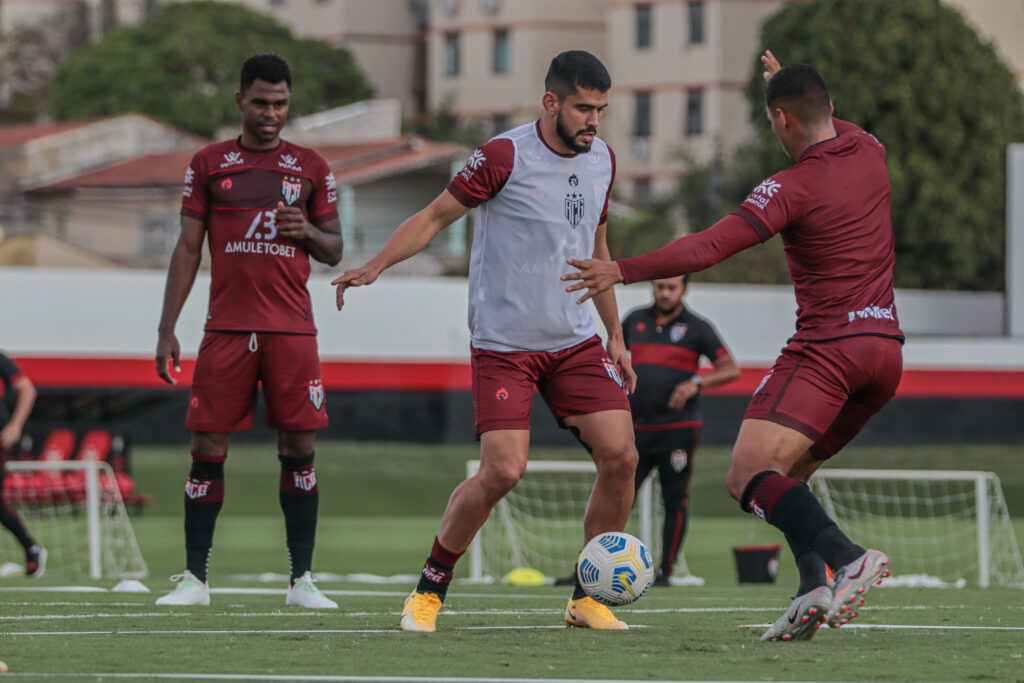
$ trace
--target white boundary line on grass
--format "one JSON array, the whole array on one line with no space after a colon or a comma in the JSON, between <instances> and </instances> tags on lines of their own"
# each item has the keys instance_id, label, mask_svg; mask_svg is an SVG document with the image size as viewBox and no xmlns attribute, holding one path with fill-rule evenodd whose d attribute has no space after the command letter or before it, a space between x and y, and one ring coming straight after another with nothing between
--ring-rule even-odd
<instances>
[{"instance_id":1,"label":"white boundary line on grass","mask_svg":"<svg viewBox=\"0 0 1024 683\"><path fill-rule=\"evenodd\" d=\"M67 678L137 679L189 680L194 681L277 681L320 683L649 683L650 679L605 679L531 678L504 678L458 677L380 676L346 675L275 675L234 673L228 674L200 673L182 674L160 673L73 673L62 674L25 672L27 673L9 673L8 676L37 677L52 679ZM712 681L671 680L658 683L717 683Z\"/></svg>"},{"instance_id":2,"label":"white boundary line on grass","mask_svg":"<svg viewBox=\"0 0 1024 683\"><path fill-rule=\"evenodd\" d=\"M388 633L399 634L403 632L397 627L386 629L246 629L224 630L117 630L76 631L8 632L0 633L3 636L58 636L62 637L80 635L274 635L297 634L381 634ZM456 627L449 630L456 631L525 630L566 630L566 624L550 625L485 626L467 627ZM639 629L650 628L646 625L630 625L630 629Z\"/></svg>"},{"instance_id":3,"label":"white boundary line on grass","mask_svg":"<svg viewBox=\"0 0 1024 683\"><path fill-rule=\"evenodd\" d=\"M862 623L858 624L844 624L840 630L855 629L913 630L948 630L971 631L1024 631L1024 626L981 626L917 625L902 625L880 624ZM773 624L749 624L737 626L739 628L768 628ZM828 629L827 624L822 624L821 629Z\"/></svg>"}]
</instances>

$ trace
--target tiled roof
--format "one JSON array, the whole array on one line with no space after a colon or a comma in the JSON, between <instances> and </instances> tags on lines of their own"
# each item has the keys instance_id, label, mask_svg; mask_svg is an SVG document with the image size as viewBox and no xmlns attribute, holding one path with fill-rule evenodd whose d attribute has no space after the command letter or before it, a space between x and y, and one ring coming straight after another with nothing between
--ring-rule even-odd
<instances>
[{"instance_id":1,"label":"tiled roof","mask_svg":"<svg viewBox=\"0 0 1024 683\"><path fill-rule=\"evenodd\" d=\"M15 147L35 139L58 133L91 124L95 120L77 120L55 123L42 124L32 123L15 124L0 126L0 149Z\"/></svg>"},{"instance_id":2,"label":"tiled roof","mask_svg":"<svg viewBox=\"0 0 1024 683\"><path fill-rule=\"evenodd\" d=\"M462 154L462 148L456 144L437 143L409 136L390 141L371 143L318 145L314 148L323 156L334 172L339 184L357 184L445 162ZM76 175L44 186L33 188L33 192L41 194L62 193L76 189L95 188L136 188L181 186L185 171L194 151L149 154Z\"/></svg>"}]
</instances>

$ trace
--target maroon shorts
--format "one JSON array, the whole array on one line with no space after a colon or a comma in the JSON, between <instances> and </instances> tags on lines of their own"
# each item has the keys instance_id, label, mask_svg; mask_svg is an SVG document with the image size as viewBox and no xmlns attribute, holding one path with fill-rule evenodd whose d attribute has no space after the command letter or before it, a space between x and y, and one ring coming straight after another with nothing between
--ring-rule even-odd
<instances>
[{"instance_id":1,"label":"maroon shorts","mask_svg":"<svg viewBox=\"0 0 1024 683\"><path fill-rule=\"evenodd\" d=\"M810 451L817 459L827 459L843 448L894 395L902 374L902 345L898 339L875 336L856 336L832 341L811 343L792 341L785 347L771 370L752 397L745 414L745 419L764 419L795 429L814 441Z\"/></svg>"},{"instance_id":2,"label":"maroon shorts","mask_svg":"<svg viewBox=\"0 0 1024 683\"><path fill-rule=\"evenodd\" d=\"M474 398L476 439L486 431L506 429L529 429L531 409L536 388L562 426L562 418L608 410L630 410L629 404L616 366L608 359L598 336L576 345L556 352L503 352L471 348L472 385Z\"/></svg>"},{"instance_id":3,"label":"maroon shorts","mask_svg":"<svg viewBox=\"0 0 1024 683\"><path fill-rule=\"evenodd\" d=\"M302 431L326 427L328 423L316 337L311 335L272 333L206 332L202 341L194 370L186 426L190 431L213 432L230 432L252 428L258 383L262 384L266 405L266 425L277 430Z\"/></svg>"}]
</instances>

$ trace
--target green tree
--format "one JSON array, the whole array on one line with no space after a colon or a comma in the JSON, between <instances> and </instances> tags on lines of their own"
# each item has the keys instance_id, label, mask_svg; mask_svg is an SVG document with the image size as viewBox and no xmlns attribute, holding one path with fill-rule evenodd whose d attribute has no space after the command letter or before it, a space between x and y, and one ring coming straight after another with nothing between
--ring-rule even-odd
<instances>
[{"instance_id":1,"label":"green tree","mask_svg":"<svg viewBox=\"0 0 1024 683\"><path fill-rule=\"evenodd\" d=\"M372 97L372 90L348 51L315 40L295 38L290 29L271 18L237 4L203 1L169 4L140 26L115 30L96 43L75 52L59 67L51 93L51 113L58 119L91 117L133 111L145 113L209 137L221 126L237 122L238 115L233 96L238 87L238 75L242 61L253 53L276 52L289 61L294 81L292 116L310 113Z\"/></svg>"},{"instance_id":2,"label":"green tree","mask_svg":"<svg viewBox=\"0 0 1024 683\"><path fill-rule=\"evenodd\" d=\"M878 137L888 148L888 166L892 189L892 220L896 237L896 281L898 286L944 289L1001 290L1004 284L1005 198L1005 151L1008 144L1024 140L1024 98L1012 74L991 45L980 39L958 11L934 0L817 0L786 7L763 24L760 44L772 50L783 63L806 62L818 68L829 86L837 117L851 121ZM761 130L758 147L749 157L764 177L791 163L783 156L765 123L761 64L755 62L748 90L753 119Z\"/></svg>"}]
</instances>

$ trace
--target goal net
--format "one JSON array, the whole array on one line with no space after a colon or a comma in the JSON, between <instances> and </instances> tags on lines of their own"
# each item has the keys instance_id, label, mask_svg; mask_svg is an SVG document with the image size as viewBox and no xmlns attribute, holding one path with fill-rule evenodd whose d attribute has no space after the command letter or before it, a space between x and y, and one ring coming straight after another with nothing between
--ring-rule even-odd
<instances>
[{"instance_id":1,"label":"goal net","mask_svg":"<svg viewBox=\"0 0 1024 683\"><path fill-rule=\"evenodd\" d=\"M550 578L570 577L583 544L583 518L596 475L594 463L587 461L529 461L524 475L513 489L496 506L469 548L470 580L481 581L499 579L515 568L530 567ZM641 539L651 550L656 561L661 558L663 507L657 477L648 477L639 490L625 531ZM671 577L674 583L702 584L703 580L690 574L681 551ZM479 460L467 461L467 477L473 476L479 470Z\"/></svg>"},{"instance_id":2,"label":"goal net","mask_svg":"<svg viewBox=\"0 0 1024 683\"><path fill-rule=\"evenodd\" d=\"M7 463L4 499L19 515L30 533L48 552L46 575L64 578L142 578L148 574L125 508L114 471L107 463L88 461L13 461ZM24 552L13 536L0 533L0 562L8 566L24 562Z\"/></svg>"},{"instance_id":3,"label":"goal net","mask_svg":"<svg viewBox=\"0 0 1024 683\"><path fill-rule=\"evenodd\" d=\"M975 471L880 470L821 469L810 480L809 485L827 512L854 541L863 546L881 549L890 556L896 580L902 575L907 583L923 585L963 585L1024 587L1024 570L1013 527L998 478L994 473Z\"/></svg>"}]
</instances>

